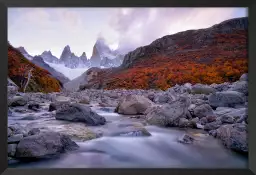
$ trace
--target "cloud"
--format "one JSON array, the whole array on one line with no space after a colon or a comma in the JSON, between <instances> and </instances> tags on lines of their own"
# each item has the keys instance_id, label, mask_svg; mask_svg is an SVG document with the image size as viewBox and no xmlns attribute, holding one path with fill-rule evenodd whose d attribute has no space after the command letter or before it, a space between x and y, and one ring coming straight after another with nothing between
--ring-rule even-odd
<instances>
[{"instance_id":1,"label":"cloud","mask_svg":"<svg viewBox=\"0 0 256 175\"><path fill-rule=\"evenodd\" d=\"M149 44L156 39L165 35L172 34L182 31L193 29L206 28L230 18L232 18L235 10L238 10L234 8L134 8L130 9L117 9L113 15L109 22L109 26L118 33L119 46L121 50L127 48L133 49L139 46L145 45Z\"/></svg>"},{"instance_id":2,"label":"cloud","mask_svg":"<svg viewBox=\"0 0 256 175\"><path fill-rule=\"evenodd\" d=\"M103 37L108 45L114 48L118 47L121 51L129 51L141 46L149 44L156 39L167 35L191 29L196 29L209 27L215 24L237 16L246 16L245 11L247 10L242 11L238 8L10 8L8 11L8 39L17 46L21 45L28 49L28 52L40 54L45 50L50 50L58 57L66 44L70 45L72 50L75 54L80 55L85 51L88 57L90 57L95 42L99 36Z\"/></svg>"}]
</instances>

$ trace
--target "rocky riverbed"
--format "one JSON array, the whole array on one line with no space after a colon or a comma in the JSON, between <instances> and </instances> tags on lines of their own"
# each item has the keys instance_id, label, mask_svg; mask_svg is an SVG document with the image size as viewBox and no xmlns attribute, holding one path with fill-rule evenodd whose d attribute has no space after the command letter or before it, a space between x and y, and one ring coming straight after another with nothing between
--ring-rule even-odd
<instances>
[{"instance_id":1,"label":"rocky riverbed","mask_svg":"<svg viewBox=\"0 0 256 175\"><path fill-rule=\"evenodd\" d=\"M45 94L41 93L19 93L13 84L8 84L8 158L10 167L67 167L71 168L102 167L156 167L223 168L245 168L247 164L248 145L247 136L248 112L247 106L248 102L248 89L247 76L245 73L238 82L207 85L198 84L194 85L189 84L177 85L165 91L149 90L127 90L123 89L111 90L99 90L89 89L78 92L66 92Z\"/></svg>"}]
</instances>

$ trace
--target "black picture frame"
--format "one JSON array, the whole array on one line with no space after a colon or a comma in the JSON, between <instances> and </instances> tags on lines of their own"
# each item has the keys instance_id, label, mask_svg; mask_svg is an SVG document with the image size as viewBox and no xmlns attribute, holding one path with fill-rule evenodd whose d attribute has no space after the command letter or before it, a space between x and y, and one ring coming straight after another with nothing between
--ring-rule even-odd
<instances>
[{"instance_id":1,"label":"black picture frame","mask_svg":"<svg viewBox=\"0 0 256 175\"><path fill-rule=\"evenodd\" d=\"M18 174L23 175L38 175L45 174L49 175L54 174L74 174L78 175L91 174L103 175L108 174L114 175L127 174L152 174L191 175L191 174L200 175L210 174L215 175L244 175L255 174L252 172L256 172L256 143L253 135L256 134L256 119L254 115L256 115L256 109L253 104L256 104L256 81L254 75L256 75L256 68L252 67L256 65L256 45L256 1L252 0L193 0L142 0L138 1L134 0L121 0L123 1L115 0L71 0L73 1L65 0L42 0L38 1L32 0L1 0L0 5L0 20L1 24L0 31L0 52L1 56L0 63L0 90L1 94L0 103L1 108L0 127L1 142L0 143L0 172L6 175ZM22 169L16 168L14 169L8 168L7 157L7 77L7 21L7 7L248 7L249 25L248 52L249 50L249 105L248 109L249 113L249 162L248 169Z\"/></svg>"}]
</instances>

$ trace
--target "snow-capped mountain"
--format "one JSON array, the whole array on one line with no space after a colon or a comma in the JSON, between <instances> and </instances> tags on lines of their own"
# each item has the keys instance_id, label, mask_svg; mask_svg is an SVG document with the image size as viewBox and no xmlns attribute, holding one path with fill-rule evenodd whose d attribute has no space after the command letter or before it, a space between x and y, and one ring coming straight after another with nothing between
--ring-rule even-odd
<instances>
[{"instance_id":1,"label":"snow-capped mountain","mask_svg":"<svg viewBox=\"0 0 256 175\"><path fill-rule=\"evenodd\" d=\"M70 81L66 76L61 73L57 71L45 62L42 57L38 56L35 56L32 60L33 63L42 68L46 70L51 73L52 76L57 79L63 84L68 82L69 81Z\"/></svg>"},{"instance_id":2,"label":"snow-capped mountain","mask_svg":"<svg viewBox=\"0 0 256 175\"><path fill-rule=\"evenodd\" d=\"M25 49L24 47L19 47L17 48L23 55L23 56L29 60L32 60L33 58L34 57L29 54L28 53Z\"/></svg>"},{"instance_id":3,"label":"snow-capped mountain","mask_svg":"<svg viewBox=\"0 0 256 175\"><path fill-rule=\"evenodd\" d=\"M60 61L56 56L52 55L51 51L45 51L40 55L39 56L43 58L44 61L52 63L60 63Z\"/></svg>"},{"instance_id":4,"label":"snow-capped mountain","mask_svg":"<svg viewBox=\"0 0 256 175\"><path fill-rule=\"evenodd\" d=\"M104 39L103 38L99 38L96 42L93 48L93 52L91 57L89 61L90 61L92 67L115 67L121 65L123 58L123 56L118 53L118 51L114 50L116 51L111 50L106 44Z\"/></svg>"},{"instance_id":5,"label":"snow-capped mountain","mask_svg":"<svg viewBox=\"0 0 256 175\"><path fill-rule=\"evenodd\" d=\"M66 45L62 53L60 58L60 62L64 64L66 67L73 68L84 67L88 67L87 58L85 52L83 52L83 53L80 57L76 56L73 52L72 53L69 45Z\"/></svg>"}]
</instances>

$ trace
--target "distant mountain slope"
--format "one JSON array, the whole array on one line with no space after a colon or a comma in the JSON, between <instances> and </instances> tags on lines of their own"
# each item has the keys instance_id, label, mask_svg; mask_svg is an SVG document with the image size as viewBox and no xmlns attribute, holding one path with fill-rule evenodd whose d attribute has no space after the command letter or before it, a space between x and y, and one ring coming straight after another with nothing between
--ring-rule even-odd
<instances>
[{"instance_id":1,"label":"distant mountain slope","mask_svg":"<svg viewBox=\"0 0 256 175\"><path fill-rule=\"evenodd\" d=\"M71 81L61 73L57 71L53 68L48 65L48 64L44 62L43 58L39 56L35 56L32 60L33 63L42 68L46 70L50 73L51 73L52 76L57 79L63 84L69 82L67 81Z\"/></svg>"},{"instance_id":2,"label":"distant mountain slope","mask_svg":"<svg viewBox=\"0 0 256 175\"><path fill-rule=\"evenodd\" d=\"M248 17L228 20L205 29L194 30L190 30L170 35L165 36L156 40L149 45L140 47L125 55L123 63L119 68L102 70L94 79L87 82L85 87L100 87L108 89L123 88L135 89L140 88L146 89L150 88L165 89L176 84L182 84L188 82L193 83L202 83L206 84L219 83L238 80L243 73L248 72L247 36L248 22Z\"/></svg>"},{"instance_id":3,"label":"distant mountain slope","mask_svg":"<svg viewBox=\"0 0 256 175\"><path fill-rule=\"evenodd\" d=\"M33 58L34 57L29 54L28 53L25 49L24 47L19 47L17 48L23 55L23 56L29 60L32 60Z\"/></svg>"},{"instance_id":4,"label":"distant mountain slope","mask_svg":"<svg viewBox=\"0 0 256 175\"><path fill-rule=\"evenodd\" d=\"M25 58L22 54L18 49L16 49L10 45L8 45L8 75L11 80L17 85L21 88L21 83L24 78L24 73L25 71L33 69L32 72L32 76L30 81L27 87L26 91L31 92L57 92L61 90L61 83L56 79L47 71L37 66L33 63Z\"/></svg>"}]
</instances>

